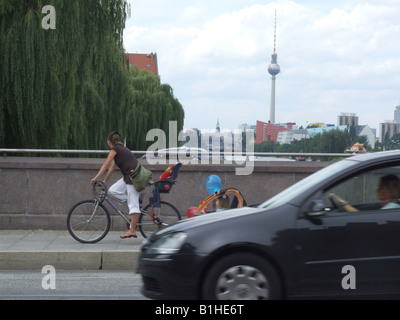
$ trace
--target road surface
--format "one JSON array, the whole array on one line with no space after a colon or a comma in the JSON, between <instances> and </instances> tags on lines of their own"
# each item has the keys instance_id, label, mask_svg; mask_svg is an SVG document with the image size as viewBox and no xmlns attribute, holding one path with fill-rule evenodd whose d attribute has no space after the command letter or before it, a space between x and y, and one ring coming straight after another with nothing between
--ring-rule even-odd
<instances>
[{"instance_id":1,"label":"road surface","mask_svg":"<svg viewBox=\"0 0 400 320\"><path fill-rule=\"evenodd\" d=\"M147 300L140 292L142 281L140 276L133 271L68 271L50 270L24 271L0 271L0 300L59 300L63 299L84 300Z\"/></svg>"}]
</instances>

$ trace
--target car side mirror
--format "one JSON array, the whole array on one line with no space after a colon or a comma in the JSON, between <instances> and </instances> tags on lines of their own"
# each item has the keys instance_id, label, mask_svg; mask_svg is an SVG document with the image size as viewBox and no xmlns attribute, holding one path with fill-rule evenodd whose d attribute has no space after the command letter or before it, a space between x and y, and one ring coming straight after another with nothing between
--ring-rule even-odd
<instances>
[{"instance_id":1,"label":"car side mirror","mask_svg":"<svg viewBox=\"0 0 400 320\"><path fill-rule=\"evenodd\" d=\"M318 200L313 200L310 206L310 210L306 213L309 217L317 217L325 215L329 210L325 205L324 201L320 199L316 199Z\"/></svg>"}]
</instances>

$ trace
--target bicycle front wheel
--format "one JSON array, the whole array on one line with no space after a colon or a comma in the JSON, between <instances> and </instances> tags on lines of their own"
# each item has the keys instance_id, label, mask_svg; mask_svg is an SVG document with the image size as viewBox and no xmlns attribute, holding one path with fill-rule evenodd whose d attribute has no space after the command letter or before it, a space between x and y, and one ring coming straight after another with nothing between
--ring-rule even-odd
<instances>
[{"instance_id":1,"label":"bicycle front wheel","mask_svg":"<svg viewBox=\"0 0 400 320\"><path fill-rule=\"evenodd\" d=\"M110 216L108 211L102 204L95 200L86 200L76 204L70 211L67 218L67 226L69 232L73 238L82 243L95 243L103 239L109 231L111 222L110 221Z\"/></svg>"},{"instance_id":2,"label":"bicycle front wheel","mask_svg":"<svg viewBox=\"0 0 400 320\"><path fill-rule=\"evenodd\" d=\"M159 207L154 206L153 209L150 204L145 207L142 211L139 218L138 224L139 230L144 238L148 237L153 233L162 228L178 221L181 220L181 216L177 208L171 204L167 202L161 201Z\"/></svg>"}]
</instances>

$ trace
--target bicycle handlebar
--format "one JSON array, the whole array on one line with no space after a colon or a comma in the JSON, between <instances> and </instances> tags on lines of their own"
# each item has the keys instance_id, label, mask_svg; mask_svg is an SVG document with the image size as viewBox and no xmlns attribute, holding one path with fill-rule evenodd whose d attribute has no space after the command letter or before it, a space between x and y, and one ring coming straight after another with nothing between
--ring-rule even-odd
<instances>
[{"instance_id":1,"label":"bicycle handlebar","mask_svg":"<svg viewBox=\"0 0 400 320\"><path fill-rule=\"evenodd\" d=\"M95 199L101 203L104 201L107 195L108 191L108 189L106 185L103 181L98 181L94 184L93 185L92 192ZM101 189L96 189L96 187Z\"/></svg>"}]
</instances>

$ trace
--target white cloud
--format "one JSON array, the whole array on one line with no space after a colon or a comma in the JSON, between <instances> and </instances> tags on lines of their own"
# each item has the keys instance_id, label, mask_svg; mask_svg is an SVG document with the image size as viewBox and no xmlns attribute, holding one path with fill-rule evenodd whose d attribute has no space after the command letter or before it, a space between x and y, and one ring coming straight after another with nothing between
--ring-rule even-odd
<instances>
[{"instance_id":1,"label":"white cloud","mask_svg":"<svg viewBox=\"0 0 400 320\"><path fill-rule=\"evenodd\" d=\"M151 15L130 21L125 32L125 48L131 52L158 52L161 80L173 86L175 95L186 108L186 126L204 128L214 126L217 118L221 120L221 126L233 128L244 122L254 124L257 120L268 121L270 94L270 77L267 72L273 47L274 11L278 9L277 44L278 62L282 69L277 78L276 116L278 121L305 123L306 121L336 123L339 112L357 112L361 123L377 128L379 123L392 116L395 105L400 101L400 59L397 55L400 51L400 3L396 0L373 1L347 0L332 2L297 1L281 0L275 2L269 1L245 0L193 1L185 6L181 1L169 0L152 2L151 7L156 18L165 15L153 23ZM135 3L138 7L138 15L151 3L134 1L132 5L135 13Z\"/></svg>"}]
</instances>

